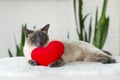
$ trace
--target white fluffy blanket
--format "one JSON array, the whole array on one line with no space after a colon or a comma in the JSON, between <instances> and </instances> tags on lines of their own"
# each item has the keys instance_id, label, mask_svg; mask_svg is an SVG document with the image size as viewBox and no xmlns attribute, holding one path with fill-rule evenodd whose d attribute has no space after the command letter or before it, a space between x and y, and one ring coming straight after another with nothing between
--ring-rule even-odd
<instances>
[{"instance_id":1,"label":"white fluffy blanket","mask_svg":"<svg viewBox=\"0 0 120 80\"><path fill-rule=\"evenodd\" d=\"M53 68L41 66L32 66L27 63L27 60L23 57L14 57L12 58L1 58L0 61L0 80L120 80L120 57L114 57L117 59L117 63L113 64L104 64L92 62L76 62L68 64L62 67Z\"/></svg>"}]
</instances>

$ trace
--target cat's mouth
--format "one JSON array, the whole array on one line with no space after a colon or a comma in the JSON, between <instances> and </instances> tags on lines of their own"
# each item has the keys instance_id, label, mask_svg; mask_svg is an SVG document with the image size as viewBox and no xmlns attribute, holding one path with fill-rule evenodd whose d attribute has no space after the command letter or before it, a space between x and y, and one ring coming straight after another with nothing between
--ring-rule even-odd
<instances>
[{"instance_id":1,"label":"cat's mouth","mask_svg":"<svg viewBox=\"0 0 120 80\"><path fill-rule=\"evenodd\" d=\"M42 42L37 42L39 43L35 44L35 46L40 47L44 47L44 43Z\"/></svg>"}]
</instances>

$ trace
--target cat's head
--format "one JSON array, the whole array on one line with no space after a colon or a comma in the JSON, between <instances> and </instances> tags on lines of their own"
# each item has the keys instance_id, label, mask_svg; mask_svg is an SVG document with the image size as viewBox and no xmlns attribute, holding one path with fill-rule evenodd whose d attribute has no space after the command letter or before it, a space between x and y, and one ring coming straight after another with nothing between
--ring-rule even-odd
<instances>
[{"instance_id":1,"label":"cat's head","mask_svg":"<svg viewBox=\"0 0 120 80\"><path fill-rule=\"evenodd\" d=\"M42 28L38 30L35 31L27 29L28 28L24 28L24 31L26 38L27 43L32 46L39 46L44 47L46 43L47 43L49 39L48 34L49 24L46 25Z\"/></svg>"}]
</instances>

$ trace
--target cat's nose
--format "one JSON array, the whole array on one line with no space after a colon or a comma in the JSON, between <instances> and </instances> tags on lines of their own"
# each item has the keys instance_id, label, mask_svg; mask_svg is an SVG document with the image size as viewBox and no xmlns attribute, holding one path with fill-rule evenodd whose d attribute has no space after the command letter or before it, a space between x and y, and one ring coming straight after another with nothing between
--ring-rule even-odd
<instances>
[{"instance_id":1,"label":"cat's nose","mask_svg":"<svg viewBox=\"0 0 120 80\"><path fill-rule=\"evenodd\" d=\"M39 45L42 46L43 46L43 42L39 42Z\"/></svg>"},{"instance_id":2,"label":"cat's nose","mask_svg":"<svg viewBox=\"0 0 120 80\"><path fill-rule=\"evenodd\" d=\"M42 42L40 42L40 45L42 45Z\"/></svg>"}]
</instances>

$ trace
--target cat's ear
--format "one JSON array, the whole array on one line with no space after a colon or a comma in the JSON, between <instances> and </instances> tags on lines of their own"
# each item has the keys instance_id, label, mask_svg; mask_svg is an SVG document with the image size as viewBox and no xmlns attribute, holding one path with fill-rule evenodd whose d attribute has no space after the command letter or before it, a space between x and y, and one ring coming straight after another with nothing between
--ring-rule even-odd
<instances>
[{"instance_id":1,"label":"cat's ear","mask_svg":"<svg viewBox=\"0 0 120 80\"><path fill-rule=\"evenodd\" d=\"M24 26L23 31L24 33L27 38L29 34L33 33L33 31L28 29L25 27Z\"/></svg>"},{"instance_id":2,"label":"cat's ear","mask_svg":"<svg viewBox=\"0 0 120 80\"><path fill-rule=\"evenodd\" d=\"M48 31L50 25L48 24L44 26L41 30L45 32L47 35Z\"/></svg>"}]
</instances>

